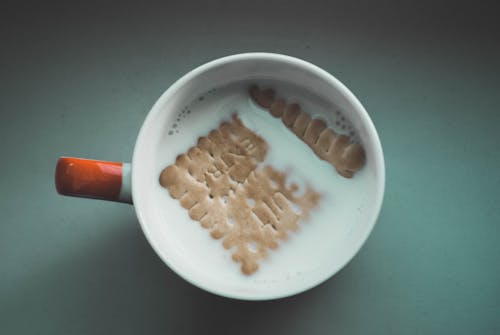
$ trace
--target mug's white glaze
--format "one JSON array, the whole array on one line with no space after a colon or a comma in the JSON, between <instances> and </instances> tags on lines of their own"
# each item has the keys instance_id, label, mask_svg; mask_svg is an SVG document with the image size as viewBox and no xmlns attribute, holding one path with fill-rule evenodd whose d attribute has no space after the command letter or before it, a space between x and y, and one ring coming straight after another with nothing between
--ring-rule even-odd
<instances>
[{"instance_id":1,"label":"mug's white glaze","mask_svg":"<svg viewBox=\"0 0 500 335\"><path fill-rule=\"evenodd\" d=\"M288 56L266 53L247 53L222 58L198 67L174 83L158 100L148 115L140 131L134 151L132 166L132 192L133 202L142 228L149 242L160 257L169 267L186 280L199 287L213 293L228 297L247 300L261 300L281 298L302 292L319 284L338 272L356 254L368 237L377 219L382 204L385 181L385 170L382 149L375 127L362 105L344 85L327 72L307 62ZM347 116L359 135L365 149L368 169L374 181L369 193L369 200L356 214L356 222L346 222L350 232L338 246L325 245L324 250L328 257L322 257L314 267L307 267L293 275L237 280L223 272L215 271L199 257L189 257L189 250L209 239L209 234L194 223L192 226L194 237L187 245L178 237L187 233L178 230L178 225L168 223L185 220L187 213L178 210L178 204L174 201L160 201L158 178L160 172L166 165L165 156L171 158L178 154L173 137L167 136L167 125L187 102L209 89L248 79L268 79L294 83L334 103ZM158 153L169 151L167 156ZM199 235L195 230L202 231Z\"/></svg>"}]
</instances>

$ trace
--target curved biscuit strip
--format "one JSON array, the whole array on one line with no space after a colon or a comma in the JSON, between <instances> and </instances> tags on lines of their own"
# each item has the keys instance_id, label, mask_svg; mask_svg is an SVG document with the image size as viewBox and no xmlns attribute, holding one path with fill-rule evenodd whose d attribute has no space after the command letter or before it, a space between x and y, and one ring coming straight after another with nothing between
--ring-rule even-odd
<instances>
[{"instance_id":1,"label":"curved biscuit strip","mask_svg":"<svg viewBox=\"0 0 500 335\"><path fill-rule=\"evenodd\" d=\"M255 84L249 88L249 93L254 102L265 109L269 111L272 116L281 118L284 124L289 128L312 149L315 154L320 158L331 163L335 168L339 174L347 178L353 177L354 173L362 168L365 163L365 153L363 147L359 144L355 143L351 143L349 137L336 134L332 129L328 128L324 121L317 119L311 119L308 113L301 111L299 105L295 103L287 105L284 99L280 99L274 100L275 94L274 90L270 89L260 90Z\"/></svg>"}]
</instances>

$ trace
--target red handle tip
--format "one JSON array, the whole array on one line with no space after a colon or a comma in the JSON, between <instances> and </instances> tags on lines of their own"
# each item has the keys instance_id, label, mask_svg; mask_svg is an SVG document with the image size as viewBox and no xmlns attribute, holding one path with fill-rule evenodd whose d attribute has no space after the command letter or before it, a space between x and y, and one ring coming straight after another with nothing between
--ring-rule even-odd
<instances>
[{"instance_id":1,"label":"red handle tip","mask_svg":"<svg viewBox=\"0 0 500 335\"><path fill-rule=\"evenodd\" d=\"M122 180L122 163L116 162L109 162L67 157L60 157L57 163L55 174L55 183L56 189L59 194L73 196L101 199L110 200L118 200L121 188Z\"/></svg>"}]
</instances>

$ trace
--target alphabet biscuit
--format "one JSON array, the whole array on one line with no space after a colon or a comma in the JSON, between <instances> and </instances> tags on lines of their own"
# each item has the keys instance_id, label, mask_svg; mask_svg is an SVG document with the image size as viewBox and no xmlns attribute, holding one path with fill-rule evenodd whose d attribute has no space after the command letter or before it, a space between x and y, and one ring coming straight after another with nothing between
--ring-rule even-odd
<instances>
[{"instance_id":1,"label":"alphabet biscuit","mask_svg":"<svg viewBox=\"0 0 500 335\"><path fill-rule=\"evenodd\" d=\"M224 122L207 136L199 138L197 146L190 148L187 153L178 156L175 163L165 168L160 174L160 184L167 189L172 197L179 200L182 207L187 209L190 217L209 230L213 238L222 240L223 247L231 251L233 260L241 264L241 271L248 275L258 270L260 260L266 258L269 250L276 249L280 240L287 240L289 232L297 230L301 221L307 220L311 210L317 206L321 195L308 186L299 197L297 184L286 185L287 175L269 166L258 166L265 158L268 148L267 142L245 126L237 116L233 115L231 122Z\"/></svg>"}]
</instances>

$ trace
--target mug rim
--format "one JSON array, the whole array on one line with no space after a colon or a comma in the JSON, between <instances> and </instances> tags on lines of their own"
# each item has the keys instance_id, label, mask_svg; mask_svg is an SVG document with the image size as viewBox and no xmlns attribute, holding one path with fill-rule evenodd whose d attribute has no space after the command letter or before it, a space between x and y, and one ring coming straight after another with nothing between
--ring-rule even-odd
<instances>
[{"instance_id":1,"label":"mug rim","mask_svg":"<svg viewBox=\"0 0 500 335\"><path fill-rule=\"evenodd\" d=\"M148 113L141 127L135 143L132 162L132 197L135 211L144 235L155 252L169 268L182 278L195 286L214 294L229 298L245 300L269 300L282 298L306 291L326 281L347 265L359 251L366 241L374 227L380 214L385 190L385 165L383 152L379 137L371 118L354 94L341 82L330 73L313 64L298 58L281 54L262 52L252 52L229 55L207 62L191 70L174 82L157 100ZM167 259L163 257L155 241L155 236L149 231L146 219L140 205L142 201L141 195L135 191L139 188L134 186L137 179L134 172L134 166L141 163L136 159L141 146L148 134L145 130L150 122L155 119L155 115L162 112L161 106L176 92L187 83L208 70L226 64L250 59L261 60L278 61L291 64L316 74L336 88L352 105L361 118L371 139L374 143L375 156L379 159L375 161L376 168L380 170L380 176L377 180L377 187L376 202L373 206L375 210L372 221L362 237L357 240L357 244L353 248L353 253L342 262L339 267L332 271L325 277L303 286L297 290L292 290L278 294L270 294L266 296L253 296L228 292L212 287L181 272Z\"/></svg>"}]
</instances>

